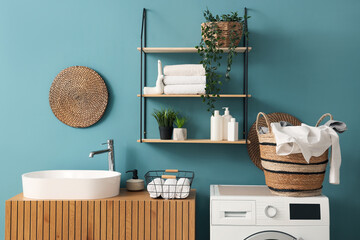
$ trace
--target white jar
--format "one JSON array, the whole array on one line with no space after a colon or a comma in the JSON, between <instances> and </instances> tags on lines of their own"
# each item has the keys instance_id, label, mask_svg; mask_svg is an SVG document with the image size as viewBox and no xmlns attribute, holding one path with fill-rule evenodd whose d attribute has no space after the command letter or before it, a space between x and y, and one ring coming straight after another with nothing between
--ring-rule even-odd
<instances>
[{"instance_id":1,"label":"white jar","mask_svg":"<svg viewBox=\"0 0 360 240\"><path fill-rule=\"evenodd\" d=\"M231 118L231 120L228 124L228 141L238 141L238 122L235 122L235 118Z\"/></svg>"},{"instance_id":2,"label":"white jar","mask_svg":"<svg viewBox=\"0 0 360 240\"><path fill-rule=\"evenodd\" d=\"M221 115L219 114L219 110L215 110L213 116L211 116L211 140L214 141L219 141L223 140L223 119Z\"/></svg>"}]
</instances>

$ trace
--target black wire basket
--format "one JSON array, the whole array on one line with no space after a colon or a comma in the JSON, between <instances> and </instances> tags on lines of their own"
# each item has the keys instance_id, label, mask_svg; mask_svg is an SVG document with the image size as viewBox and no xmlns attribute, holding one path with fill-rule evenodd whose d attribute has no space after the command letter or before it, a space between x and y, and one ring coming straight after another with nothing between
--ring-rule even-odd
<instances>
[{"instance_id":1,"label":"black wire basket","mask_svg":"<svg viewBox=\"0 0 360 240\"><path fill-rule=\"evenodd\" d=\"M177 198L180 199L187 198L190 193L191 187L194 177L194 171L187 171L172 169L168 169L166 170L157 170L149 171L144 175L147 187L147 191L149 192L151 198L157 198L161 197L165 199L173 199Z\"/></svg>"}]
</instances>

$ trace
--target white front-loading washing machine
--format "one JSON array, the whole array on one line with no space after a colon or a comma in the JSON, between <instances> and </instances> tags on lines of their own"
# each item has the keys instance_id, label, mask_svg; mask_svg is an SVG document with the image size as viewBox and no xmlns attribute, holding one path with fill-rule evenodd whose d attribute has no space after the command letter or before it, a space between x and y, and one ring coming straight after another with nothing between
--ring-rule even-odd
<instances>
[{"instance_id":1,"label":"white front-loading washing machine","mask_svg":"<svg viewBox=\"0 0 360 240\"><path fill-rule=\"evenodd\" d=\"M329 202L327 197L323 195L314 197L286 197L273 195L266 186L250 186L228 185L210 185L210 232L211 240L329 240Z\"/></svg>"}]
</instances>

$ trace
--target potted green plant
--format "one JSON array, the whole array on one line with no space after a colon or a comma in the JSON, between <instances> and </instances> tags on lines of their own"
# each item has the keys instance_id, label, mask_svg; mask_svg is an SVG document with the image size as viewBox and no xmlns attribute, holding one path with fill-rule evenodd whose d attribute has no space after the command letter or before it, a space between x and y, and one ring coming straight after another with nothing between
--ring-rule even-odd
<instances>
[{"instance_id":1,"label":"potted green plant","mask_svg":"<svg viewBox=\"0 0 360 240\"><path fill-rule=\"evenodd\" d=\"M178 113L171 109L167 109L157 110L155 109L152 115L153 115L157 122L159 127L160 135L160 139L164 140L168 139L172 139L173 127L173 125L177 115L177 114Z\"/></svg>"},{"instance_id":2,"label":"potted green plant","mask_svg":"<svg viewBox=\"0 0 360 240\"><path fill-rule=\"evenodd\" d=\"M201 24L201 30L202 38L200 44L195 47L198 51L199 55L203 59L199 62L205 67L207 81L206 86L206 94L202 95L202 101L207 103L208 108L207 110L212 113L215 107L216 97L220 97L220 89L223 83L222 80L222 75L218 73L218 70L221 65L220 61L224 52L222 48L228 48L226 72L225 77L226 81L230 80L230 74L233 56L236 54L235 49L240 43L243 31L244 19L250 18L248 16L240 17L237 12L232 12L229 14L218 15L214 16L208 9L203 12L206 22ZM248 36L247 31L244 36Z\"/></svg>"},{"instance_id":3,"label":"potted green plant","mask_svg":"<svg viewBox=\"0 0 360 240\"><path fill-rule=\"evenodd\" d=\"M208 9L203 12L206 22L201 24L202 35L203 41L211 41L213 36L217 41L215 43L216 46L226 48L233 46L238 46L240 42L242 36L243 30L243 17L238 16L238 12L231 12L231 14L224 14L220 16L218 15L214 16Z\"/></svg>"},{"instance_id":4,"label":"potted green plant","mask_svg":"<svg viewBox=\"0 0 360 240\"><path fill-rule=\"evenodd\" d=\"M187 129L183 127L187 120L185 117L181 117L181 118L177 116L175 122L175 126L176 124L177 128L174 128L173 133L173 140L186 140L187 138Z\"/></svg>"}]
</instances>

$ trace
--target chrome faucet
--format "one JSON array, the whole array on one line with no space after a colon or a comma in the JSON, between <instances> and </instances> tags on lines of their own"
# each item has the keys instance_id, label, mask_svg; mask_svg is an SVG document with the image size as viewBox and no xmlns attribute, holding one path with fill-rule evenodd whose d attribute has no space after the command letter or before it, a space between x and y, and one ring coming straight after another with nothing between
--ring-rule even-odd
<instances>
[{"instance_id":1,"label":"chrome faucet","mask_svg":"<svg viewBox=\"0 0 360 240\"><path fill-rule=\"evenodd\" d=\"M89 157L92 158L94 157L94 155L105 153L107 152L108 154L108 159L109 171L114 171L114 149L113 147L114 141L111 139L106 141L108 142L106 143L101 144L103 145L107 144L107 149L96 151L90 152Z\"/></svg>"}]
</instances>

